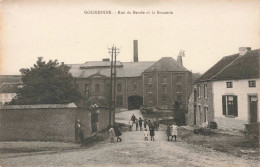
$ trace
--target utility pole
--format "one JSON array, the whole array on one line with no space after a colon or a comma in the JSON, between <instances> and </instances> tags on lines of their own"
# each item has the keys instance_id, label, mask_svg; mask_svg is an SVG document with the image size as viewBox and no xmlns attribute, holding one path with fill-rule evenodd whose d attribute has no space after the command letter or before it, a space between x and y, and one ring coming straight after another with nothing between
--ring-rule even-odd
<instances>
[{"instance_id":1,"label":"utility pole","mask_svg":"<svg viewBox=\"0 0 260 167\"><path fill-rule=\"evenodd\" d=\"M112 48L109 48L109 53L111 56L111 69L110 84L110 88L109 105L109 125L111 125L115 123L115 116L116 100L116 58L119 53L119 49L113 46ZM111 121L112 119L113 117L113 121ZM114 59L114 63L113 61ZM114 90L113 88L114 86Z\"/></svg>"}]
</instances>

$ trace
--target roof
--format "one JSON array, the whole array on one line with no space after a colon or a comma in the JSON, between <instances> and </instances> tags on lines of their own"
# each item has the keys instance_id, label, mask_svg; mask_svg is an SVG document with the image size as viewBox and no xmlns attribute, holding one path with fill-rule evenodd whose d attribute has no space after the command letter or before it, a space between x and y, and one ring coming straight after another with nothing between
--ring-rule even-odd
<instances>
[{"instance_id":1,"label":"roof","mask_svg":"<svg viewBox=\"0 0 260 167\"><path fill-rule=\"evenodd\" d=\"M147 69L146 68L145 72L160 71L177 71L175 72L189 71L186 68L179 64L176 60L171 57L163 57L155 63Z\"/></svg>"},{"instance_id":2,"label":"roof","mask_svg":"<svg viewBox=\"0 0 260 167\"><path fill-rule=\"evenodd\" d=\"M60 108L77 108L77 107L74 103L70 103L68 104L45 104L29 105L12 105L0 106L0 109L45 109Z\"/></svg>"},{"instance_id":3,"label":"roof","mask_svg":"<svg viewBox=\"0 0 260 167\"><path fill-rule=\"evenodd\" d=\"M239 54L236 54L224 57L206 72L195 82L198 82L210 80L227 80L240 79L259 78L259 65L260 67L259 61L260 49L256 50L249 51L242 56L239 56Z\"/></svg>"},{"instance_id":4,"label":"roof","mask_svg":"<svg viewBox=\"0 0 260 167\"><path fill-rule=\"evenodd\" d=\"M79 66L82 68L90 68L105 67L111 67L111 61L90 61L85 63ZM116 65L117 67L121 67L123 66L121 62L120 61L116 61Z\"/></svg>"},{"instance_id":5,"label":"roof","mask_svg":"<svg viewBox=\"0 0 260 167\"><path fill-rule=\"evenodd\" d=\"M21 80L22 76L20 75L0 75L0 85L5 82L18 82L22 83Z\"/></svg>"},{"instance_id":6,"label":"roof","mask_svg":"<svg viewBox=\"0 0 260 167\"><path fill-rule=\"evenodd\" d=\"M18 89L19 86L22 86L22 84L18 83L2 83L1 87L0 88L0 93L16 93Z\"/></svg>"},{"instance_id":7,"label":"roof","mask_svg":"<svg viewBox=\"0 0 260 167\"><path fill-rule=\"evenodd\" d=\"M149 67L155 63L154 61L144 61L142 62L122 62L120 63L124 66L122 67L117 67L117 77L136 77L141 76L142 72ZM96 74L101 75L108 77L110 77L111 70L110 68L110 64L106 67L94 66L90 68L81 68L82 65L80 64L69 64L67 65L71 67L70 72L73 77L80 78L86 78Z\"/></svg>"}]
</instances>

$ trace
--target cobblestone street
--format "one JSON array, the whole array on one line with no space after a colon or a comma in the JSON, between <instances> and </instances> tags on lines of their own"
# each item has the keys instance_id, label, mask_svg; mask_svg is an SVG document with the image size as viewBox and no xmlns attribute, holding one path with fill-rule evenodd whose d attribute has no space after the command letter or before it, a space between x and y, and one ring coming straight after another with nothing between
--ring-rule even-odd
<instances>
[{"instance_id":1,"label":"cobblestone street","mask_svg":"<svg viewBox=\"0 0 260 167\"><path fill-rule=\"evenodd\" d=\"M258 162L250 160L242 159L237 157L229 156L223 153L217 152L213 150L191 145L184 142L179 139L177 142L167 140L164 130L155 131L155 141L144 141L143 132L139 131L135 131L135 127L133 131L128 131L123 133L123 141L118 143L110 143L108 139L92 147L84 149L80 149L61 153L45 154L25 156L21 156L3 159L1 159L1 166L104 166L166 166L164 167L173 166L188 166L186 167L204 166L208 167L215 166L217 167L222 166L259 166ZM139 118L141 115L138 110L133 110L131 111L125 111L117 114L116 118L120 122L126 123L127 121L133 113Z\"/></svg>"}]
</instances>

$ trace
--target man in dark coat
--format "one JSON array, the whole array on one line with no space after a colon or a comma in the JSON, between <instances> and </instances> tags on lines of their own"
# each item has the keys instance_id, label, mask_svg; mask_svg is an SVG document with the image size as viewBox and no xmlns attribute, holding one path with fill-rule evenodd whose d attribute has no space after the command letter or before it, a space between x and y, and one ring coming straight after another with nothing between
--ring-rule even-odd
<instances>
[{"instance_id":1,"label":"man in dark coat","mask_svg":"<svg viewBox=\"0 0 260 167\"><path fill-rule=\"evenodd\" d=\"M120 141L121 143L122 139L120 136L122 135L122 134L117 125L115 125L114 128L115 135L117 138L117 142Z\"/></svg>"}]
</instances>

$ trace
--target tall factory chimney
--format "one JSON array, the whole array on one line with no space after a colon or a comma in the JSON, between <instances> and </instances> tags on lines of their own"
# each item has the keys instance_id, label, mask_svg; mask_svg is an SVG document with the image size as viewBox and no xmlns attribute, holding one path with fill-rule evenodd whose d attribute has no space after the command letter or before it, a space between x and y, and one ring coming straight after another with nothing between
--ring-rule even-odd
<instances>
[{"instance_id":1,"label":"tall factory chimney","mask_svg":"<svg viewBox=\"0 0 260 167\"><path fill-rule=\"evenodd\" d=\"M134 56L133 54L134 57L133 58L134 62L138 62L138 40L134 40L133 42L134 46Z\"/></svg>"}]
</instances>

